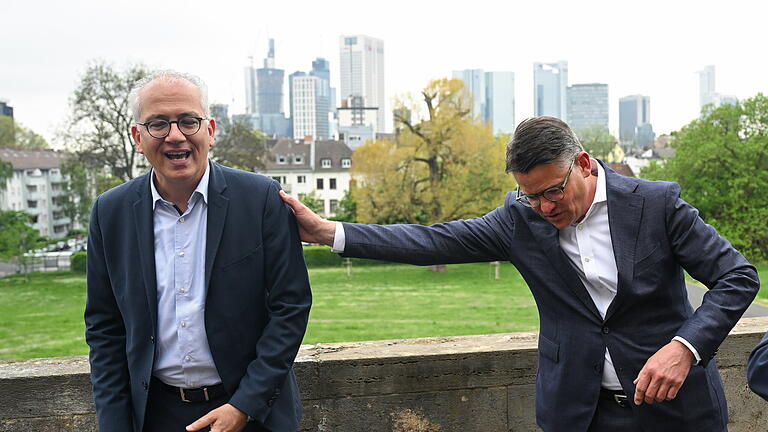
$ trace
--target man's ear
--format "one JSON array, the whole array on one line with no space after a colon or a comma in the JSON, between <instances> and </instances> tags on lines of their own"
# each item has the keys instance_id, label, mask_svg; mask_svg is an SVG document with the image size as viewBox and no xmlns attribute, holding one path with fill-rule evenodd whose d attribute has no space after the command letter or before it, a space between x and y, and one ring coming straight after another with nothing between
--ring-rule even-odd
<instances>
[{"instance_id":1,"label":"man's ear","mask_svg":"<svg viewBox=\"0 0 768 432\"><path fill-rule=\"evenodd\" d=\"M591 158L587 152L583 151L576 156L576 163L579 167L582 173L583 177L587 177L593 172L593 168L596 171L596 165L593 167L593 163Z\"/></svg>"},{"instance_id":2,"label":"man's ear","mask_svg":"<svg viewBox=\"0 0 768 432\"><path fill-rule=\"evenodd\" d=\"M136 144L137 148L137 150L140 154L144 154L141 143L141 135L137 125L135 125L135 124L131 126L131 134L135 144Z\"/></svg>"},{"instance_id":3,"label":"man's ear","mask_svg":"<svg viewBox=\"0 0 768 432\"><path fill-rule=\"evenodd\" d=\"M209 148L214 146L215 144L215 138L214 136L216 128L216 123L215 119L211 118L208 119L208 124L207 129L210 137Z\"/></svg>"}]
</instances>

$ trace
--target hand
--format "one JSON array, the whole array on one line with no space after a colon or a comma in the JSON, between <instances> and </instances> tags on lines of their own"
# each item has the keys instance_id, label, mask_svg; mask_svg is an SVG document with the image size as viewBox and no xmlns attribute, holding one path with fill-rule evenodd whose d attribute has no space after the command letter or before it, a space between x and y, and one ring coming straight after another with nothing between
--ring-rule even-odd
<instances>
[{"instance_id":1,"label":"hand","mask_svg":"<svg viewBox=\"0 0 768 432\"><path fill-rule=\"evenodd\" d=\"M674 399L688 375L694 359L693 353L683 344L675 340L666 345L650 357L633 382L636 386L634 397L634 403L639 406L644 401L649 404Z\"/></svg>"},{"instance_id":2,"label":"hand","mask_svg":"<svg viewBox=\"0 0 768 432\"><path fill-rule=\"evenodd\" d=\"M207 426L211 427L210 432L240 432L245 426L247 422L247 415L232 405L230 404L225 404L211 411L207 414L186 427L186 430L190 432L197 431Z\"/></svg>"},{"instance_id":3,"label":"hand","mask_svg":"<svg viewBox=\"0 0 768 432\"><path fill-rule=\"evenodd\" d=\"M302 241L310 243L317 243L332 246L334 239L336 227L336 223L322 218L304 205L298 200L288 195L282 190L278 192L283 201L291 207L294 212L297 219L300 237Z\"/></svg>"}]
</instances>

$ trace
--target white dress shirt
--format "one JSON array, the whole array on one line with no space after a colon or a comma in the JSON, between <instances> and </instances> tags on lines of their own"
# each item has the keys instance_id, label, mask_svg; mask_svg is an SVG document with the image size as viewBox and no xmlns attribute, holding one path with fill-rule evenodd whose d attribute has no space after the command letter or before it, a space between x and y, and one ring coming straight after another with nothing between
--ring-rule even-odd
<instances>
[{"instance_id":1,"label":"white dress shirt","mask_svg":"<svg viewBox=\"0 0 768 432\"><path fill-rule=\"evenodd\" d=\"M205 326L205 260L207 221L207 197L209 177L209 167L189 199L187 210L181 215L174 204L161 198L155 186L153 171L151 186L153 205L154 239L158 307L156 356L152 374L167 384L180 387L191 388L214 385L221 382L210 351Z\"/></svg>"},{"instance_id":2,"label":"white dress shirt","mask_svg":"<svg viewBox=\"0 0 768 432\"><path fill-rule=\"evenodd\" d=\"M588 292L601 316L604 320L607 311L617 292L618 274L610 232L608 213L605 172L602 166L597 162L598 171L596 191L592 204L582 220L559 231L559 243ZM615 370L608 348L606 347L601 387L612 390L621 390L622 388ZM332 251L336 253L343 253L345 246L345 236L342 222L337 222ZM701 359L696 349L683 338L677 336L672 340L678 340L690 349L698 363Z\"/></svg>"}]
</instances>

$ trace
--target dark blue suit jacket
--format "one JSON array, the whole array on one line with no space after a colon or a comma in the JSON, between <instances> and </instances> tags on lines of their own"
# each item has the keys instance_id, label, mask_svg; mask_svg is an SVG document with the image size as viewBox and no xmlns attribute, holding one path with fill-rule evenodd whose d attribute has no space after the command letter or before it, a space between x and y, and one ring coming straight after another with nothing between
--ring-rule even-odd
<instances>
[{"instance_id":1,"label":"dark blue suit jacket","mask_svg":"<svg viewBox=\"0 0 768 432\"><path fill-rule=\"evenodd\" d=\"M768 400L768 334L766 334L760 343L754 349L750 354L747 366L747 373L748 383L753 392Z\"/></svg>"},{"instance_id":2,"label":"dark blue suit jacket","mask_svg":"<svg viewBox=\"0 0 768 432\"><path fill-rule=\"evenodd\" d=\"M680 199L679 185L623 177L604 166L606 173L609 223L618 272L618 291L603 320L577 274L559 245L558 230L531 210L516 202L511 192L503 205L483 217L428 226L410 225L387 226L344 224L346 239L345 255L425 265L484 261L507 260L516 266L530 287L540 313L539 362L536 390L537 423L546 431L582 431L587 429L595 410L600 389L605 347L609 349L624 391L631 397L634 392L633 381L649 357L679 334L697 349L704 361L693 368L675 400L632 408L645 431L721 431L726 429L727 411L722 385L713 357L718 347L755 296L759 286L755 269L725 240L699 218L697 210ZM701 307L694 312L687 298L683 269L710 288Z\"/></svg>"},{"instance_id":3,"label":"dark blue suit jacket","mask_svg":"<svg viewBox=\"0 0 768 432\"><path fill-rule=\"evenodd\" d=\"M213 360L233 405L274 430L296 430L301 414L300 397L292 369L292 365L305 332L311 300L309 284L295 220L291 212L278 197L278 183L263 176L231 169L210 162L205 270L206 285L205 325ZM148 173L101 195L94 203L88 240L86 326L86 339L90 347L91 377L100 431L140 431L143 424L155 352L157 305L152 202Z\"/></svg>"}]
</instances>

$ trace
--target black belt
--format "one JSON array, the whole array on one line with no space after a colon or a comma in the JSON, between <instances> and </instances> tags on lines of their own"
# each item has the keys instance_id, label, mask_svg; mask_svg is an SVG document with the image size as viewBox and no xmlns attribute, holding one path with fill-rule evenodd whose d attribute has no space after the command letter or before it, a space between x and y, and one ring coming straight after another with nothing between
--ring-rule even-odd
<instances>
[{"instance_id":1,"label":"black belt","mask_svg":"<svg viewBox=\"0 0 768 432\"><path fill-rule=\"evenodd\" d=\"M601 388L600 393L600 398L604 400L608 400L616 403L620 406L624 408L629 407L629 398L624 394L623 390L612 390Z\"/></svg>"},{"instance_id":2,"label":"black belt","mask_svg":"<svg viewBox=\"0 0 768 432\"><path fill-rule=\"evenodd\" d=\"M153 377L153 382L165 391L177 396L184 402L201 402L216 399L226 394L223 384L218 384L210 386L197 388L186 388L176 387L165 383L158 379Z\"/></svg>"}]
</instances>

